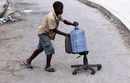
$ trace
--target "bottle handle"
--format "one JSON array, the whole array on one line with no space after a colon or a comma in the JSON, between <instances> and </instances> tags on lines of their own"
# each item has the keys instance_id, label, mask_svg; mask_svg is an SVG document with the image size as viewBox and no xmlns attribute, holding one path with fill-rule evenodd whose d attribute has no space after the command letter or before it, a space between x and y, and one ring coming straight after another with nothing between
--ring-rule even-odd
<instances>
[{"instance_id":1,"label":"bottle handle","mask_svg":"<svg viewBox=\"0 0 130 83\"><path fill-rule=\"evenodd\" d=\"M75 26L75 30L79 30L79 27L77 26Z\"/></svg>"}]
</instances>

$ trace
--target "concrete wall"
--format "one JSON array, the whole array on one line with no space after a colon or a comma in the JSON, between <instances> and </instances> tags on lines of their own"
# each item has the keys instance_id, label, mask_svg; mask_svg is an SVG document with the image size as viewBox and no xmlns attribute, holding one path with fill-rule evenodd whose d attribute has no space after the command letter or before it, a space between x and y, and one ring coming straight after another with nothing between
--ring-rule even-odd
<instances>
[{"instance_id":1,"label":"concrete wall","mask_svg":"<svg viewBox=\"0 0 130 83\"><path fill-rule=\"evenodd\" d=\"M127 26L130 31L130 0L88 0L94 2L102 6L112 13L113 14L120 19L123 23L124 24L126 25L126 28Z\"/></svg>"}]
</instances>

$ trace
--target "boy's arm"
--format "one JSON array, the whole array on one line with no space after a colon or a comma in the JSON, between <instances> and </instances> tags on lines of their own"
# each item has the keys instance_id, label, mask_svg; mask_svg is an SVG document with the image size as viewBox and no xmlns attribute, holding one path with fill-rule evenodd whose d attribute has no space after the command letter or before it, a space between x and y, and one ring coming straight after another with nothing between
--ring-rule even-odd
<instances>
[{"instance_id":1,"label":"boy's arm","mask_svg":"<svg viewBox=\"0 0 130 83\"><path fill-rule=\"evenodd\" d=\"M52 30L58 34L65 36L68 36L68 34L60 31L56 29L54 29Z\"/></svg>"},{"instance_id":2,"label":"boy's arm","mask_svg":"<svg viewBox=\"0 0 130 83\"><path fill-rule=\"evenodd\" d=\"M74 21L73 23L67 20L63 20L64 24L75 26L78 26L80 24L78 22Z\"/></svg>"},{"instance_id":3,"label":"boy's arm","mask_svg":"<svg viewBox=\"0 0 130 83\"><path fill-rule=\"evenodd\" d=\"M75 21L73 22L71 22L65 19L61 16L59 16L60 20L65 24L74 26L78 26L79 24L79 23Z\"/></svg>"}]
</instances>

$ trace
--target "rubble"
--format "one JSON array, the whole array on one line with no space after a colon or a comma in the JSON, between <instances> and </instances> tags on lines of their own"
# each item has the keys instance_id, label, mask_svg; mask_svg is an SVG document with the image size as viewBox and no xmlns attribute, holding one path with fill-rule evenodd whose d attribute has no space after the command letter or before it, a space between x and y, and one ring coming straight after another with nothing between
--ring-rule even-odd
<instances>
[{"instance_id":1,"label":"rubble","mask_svg":"<svg viewBox=\"0 0 130 83\"><path fill-rule=\"evenodd\" d=\"M10 22L12 23L17 21L18 20L17 16L21 16L20 13L20 11L15 10L12 8L10 6L11 3L7 0L5 3L5 1L1 1L0 8L0 25L3 24Z\"/></svg>"}]
</instances>

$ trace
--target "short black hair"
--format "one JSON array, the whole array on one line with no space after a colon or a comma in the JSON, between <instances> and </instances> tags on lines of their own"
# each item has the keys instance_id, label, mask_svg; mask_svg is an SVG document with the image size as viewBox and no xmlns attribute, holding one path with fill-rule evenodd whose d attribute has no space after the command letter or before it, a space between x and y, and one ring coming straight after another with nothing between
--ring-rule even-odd
<instances>
[{"instance_id":1,"label":"short black hair","mask_svg":"<svg viewBox=\"0 0 130 83\"><path fill-rule=\"evenodd\" d=\"M56 9L63 9L63 3L59 1L55 1L53 4L53 8Z\"/></svg>"}]
</instances>

